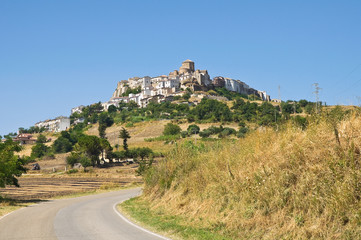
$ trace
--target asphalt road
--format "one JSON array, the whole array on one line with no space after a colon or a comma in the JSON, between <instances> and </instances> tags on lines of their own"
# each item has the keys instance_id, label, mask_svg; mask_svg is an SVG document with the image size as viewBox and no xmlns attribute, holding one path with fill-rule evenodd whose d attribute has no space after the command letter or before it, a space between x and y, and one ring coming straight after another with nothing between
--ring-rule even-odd
<instances>
[{"instance_id":1,"label":"asphalt road","mask_svg":"<svg viewBox=\"0 0 361 240\"><path fill-rule=\"evenodd\" d=\"M116 240L157 240L166 238L148 231L130 222L119 213L115 208L118 203L135 196L139 194L142 189L136 188L101 194L68 199L47 201L18 210L0 219L0 239L3 240L46 240L58 239L61 240Z\"/></svg>"}]
</instances>

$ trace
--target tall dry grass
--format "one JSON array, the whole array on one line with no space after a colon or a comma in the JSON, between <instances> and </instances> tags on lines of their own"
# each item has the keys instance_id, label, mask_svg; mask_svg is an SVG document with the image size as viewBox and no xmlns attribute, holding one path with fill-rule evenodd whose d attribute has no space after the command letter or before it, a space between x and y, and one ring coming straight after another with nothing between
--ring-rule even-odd
<instances>
[{"instance_id":1,"label":"tall dry grass","mask_svg":"<svg viewBox=\"0 0 361 240\"><path fill-rule=\"evenodd\" d=\"M190 143L177 147L166 158L149 171L145 177L145 197L153 202L153 208L161 207L170 213L189 217L194 224L199 224L238 239L359 239L361 235L361 168L360 164L361 136L361 119L358 113L351 114L347 117L342 113L326 114L310 119L307 129L303 130L290 123L281 130L266 129L252 132L245 138L233 143L215 143L211 146L203 146Z\"/></svg>"}]
</instances>

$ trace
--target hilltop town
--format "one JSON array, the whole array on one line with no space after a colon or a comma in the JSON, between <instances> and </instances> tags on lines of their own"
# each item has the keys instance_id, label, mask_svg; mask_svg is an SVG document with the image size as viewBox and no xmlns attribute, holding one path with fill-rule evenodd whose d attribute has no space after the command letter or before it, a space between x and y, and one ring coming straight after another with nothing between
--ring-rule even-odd
<instances>
[{"instance_id":1,"label":"hilltop town","mask_svg":"<svg viewBox=\"0 0 361 240\"><path fill-rule=\"evenodd\" d=\"M190 60L185 60L178 70L174 70L167 75L163 75L155 77L143 76L145 77L133 77L126 80L119 81L115 90L109 101L101 103L102 109L101 111L106 110L111 106L119 107L119 103L128 103L133 102L142 108L146 107L150 102L159 103L167 101L173 101L176 96L182 96L188 92L192 93L192 99L191 104L197 105L202 98L207 98L219 100L228 100L222 96L213 96L207 92L219 88L224 88L229 91L234 92L248 96L252 95L263 101L271 101L270 96L264 91L254 89L242 81L222 76L216 76L212 80L207 70L195 70L195 63ZM37 122L34 127L40 129L52 132L60 132L69 128L71 124L70 117L59 116L58 118ZM81 113L85 106L81 105L71 109L71 114L77 113ZM83 122L83 118L76 119L72 124L77 124Z\"/></svg>"},{"instance_id":2,"label":"hilltop town","mask_svg":"<svg viewBox=\"0 0 361 240\"><path fill-rule=\"evenodd\" d=\"M166 75L154 77L145 76L140 78L136 77L131 78L118 82L117 86L109 102L102 104L106 109L111 105L116 105L120 102L127 102L134 101L141 107L146 107L148 103L152 101L157 102L172 100L172 97L182 95L187 88L193 92L200 91L206 92L215 88L226 88L227 90L247 95L254 95L265 101L270 101L270 97L265 91L261 91L251 88L247 84L242 81L220 76L214 77L212 81L207 70L203 70L195 69L195 63L190 60L186 60L182 64L179 70L175 70ZM131 89L137 89L139 93L131 93L128 95L125 94Z\"/></svg>"}]
</instances>

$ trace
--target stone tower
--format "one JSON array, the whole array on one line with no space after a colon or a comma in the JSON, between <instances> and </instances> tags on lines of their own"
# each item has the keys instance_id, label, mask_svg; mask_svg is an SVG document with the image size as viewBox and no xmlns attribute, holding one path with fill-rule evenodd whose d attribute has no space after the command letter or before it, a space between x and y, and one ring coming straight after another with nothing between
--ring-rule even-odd
<instances>
[{"instance_id":1,"label":"stone tower","mask_svg":"<svg viewBox=\"0 0 361 240\"><path fill-rule=\"evenodd\" d=\"M179 74L188 73L193 73L195 71L194 62L188 59L189 60L184 61L182 64L182 65L179 70Z\"/></svg>"}]
</instances>

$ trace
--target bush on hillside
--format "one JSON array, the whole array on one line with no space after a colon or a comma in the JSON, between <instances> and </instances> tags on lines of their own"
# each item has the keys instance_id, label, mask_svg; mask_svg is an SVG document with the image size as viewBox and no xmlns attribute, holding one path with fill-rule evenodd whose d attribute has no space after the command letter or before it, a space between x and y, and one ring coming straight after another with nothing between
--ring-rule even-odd
<instances>
[{"instance_id":1,"label":"bush on hillside","mask_svg":"<svg viewBox=\"0 0 361 240\"><path fill-rule=\"evenodd\" d=\"M181 130L181 129L178 125L170 123L169 123L165 125L163 133L164 136L172 135L176 135L180 134Z\"/></svg>"},{"instance_id":2,"label":"bush on hillside","mask_svg":"<svg viewBox=\"0 0 361 240\"><path fill-rule=\"evenodd\" d=\"M189 134L190 135L194 134L198 134L200 130L199 126L194 124L190 125L189 125L187 129L187 131Z\"/></svg>"}]
</instances>

